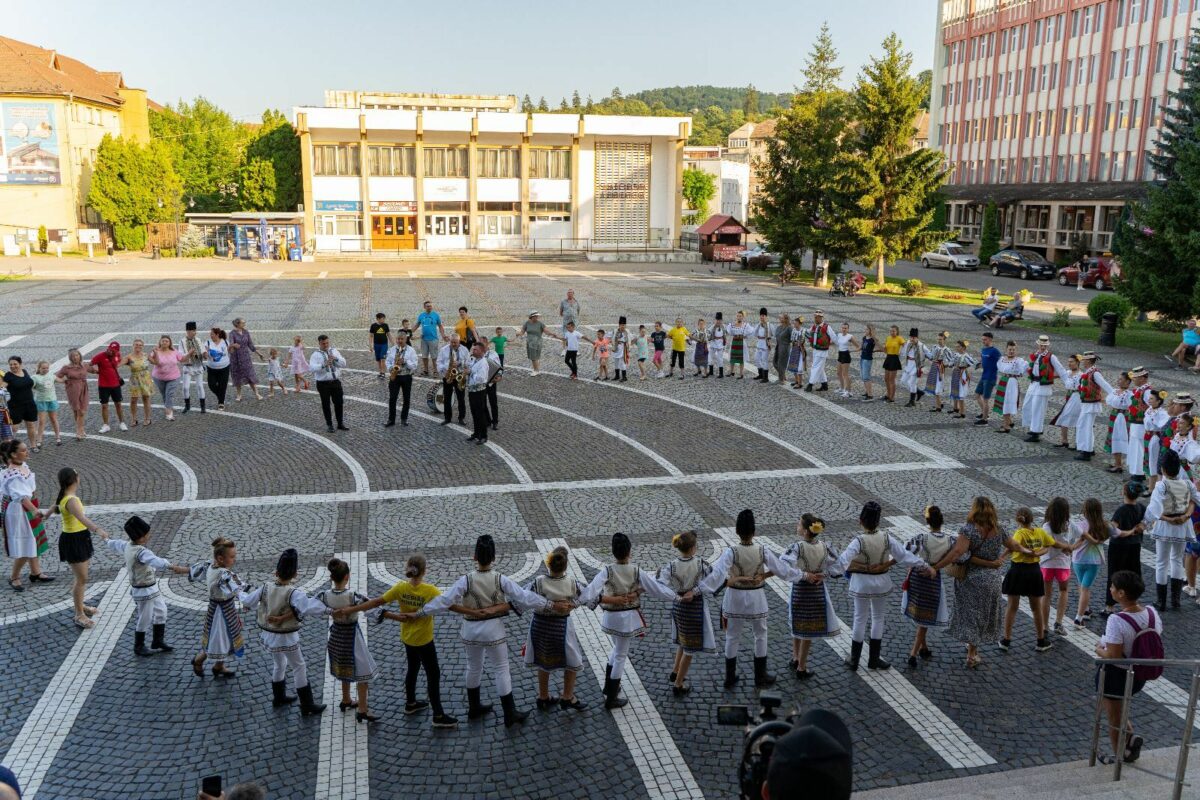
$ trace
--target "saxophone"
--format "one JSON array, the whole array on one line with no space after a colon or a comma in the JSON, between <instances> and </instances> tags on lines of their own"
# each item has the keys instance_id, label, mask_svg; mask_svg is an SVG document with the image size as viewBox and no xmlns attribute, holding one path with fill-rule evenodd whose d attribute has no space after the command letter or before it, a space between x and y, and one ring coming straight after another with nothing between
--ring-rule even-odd
<instances>
[{"instance_id":1,"label":"saxophone","mask_svg":"<svg viewBox=\"0 0 1200 800\"><path fill-rule=\"evenodd\" d=\"M467 377L465 372L458 366L456 347L450 344L450 358L444 381L448 385L454 384L458 391L465 389Z\"/></svg>"},{"instance_id":2,"label":"saxophone","mask_svg":"<svg viewBox=\"0 0 1200 800\"><path fill-rule=\"evenodd\" d=\"M389 381L394 381L400 376L401 362L404 356L404 348L397 348L397 354L392 367L389 371Z\"/></svg>"}]
</instances>

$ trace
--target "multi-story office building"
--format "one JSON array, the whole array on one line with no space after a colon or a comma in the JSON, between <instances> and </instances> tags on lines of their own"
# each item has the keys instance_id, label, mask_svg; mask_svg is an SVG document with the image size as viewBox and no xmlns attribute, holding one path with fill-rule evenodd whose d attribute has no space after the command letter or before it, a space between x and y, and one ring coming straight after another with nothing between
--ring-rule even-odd
<instances>
[{"instance_id":1,"label":"multi-story office building","mask_svg":"<svg viewBox=\"0 0 1200 800\"><path fill-rule=\"evenodd\" d=\"M577 249L633 244L669 249L678 242L682 213L683 148L690 130L690 118L513 113L509 110L487 110L497 98L453 97L454 111L445 110L445 96L389 95L377 93L370 99L406 108L300 107L293 110L301 143L305 228L317 251L561 247Z\"/></svg>"},{"instance_id":2,"label":"multi-story office building","mask_svg":"<svg viewBox=\"0 0 1200 800\"><path fill-rule=\"evenodd\" d=\"M709 205L709 214L721 214L731 216L744 223L746 218L751 167L747 162L730 159L722 146L690 146L684 148L684 169L698 169L713 176L716 192Z\"/></svg>"},{"instance_id":3,"label":"multi-story office building","mask_svg":"<svg viewBox=\"0 0 1200 800\"><path fill-rule=\"evenodd\" d=\"M931 144L944 154L952 171L945 193L949 199L948 222L964 241L978 240L983 208L991 201L1000 206L1002 241L1054 255L1080 239L1097 253L1108 249L1125 201L1144 197L1146 182L1155 178L1145 153L1154 149L1169 91L1177 88L1191 29L1200 21L1200 0L935 0L939 5L932 97Z\"/></svg>"}]
</instances>

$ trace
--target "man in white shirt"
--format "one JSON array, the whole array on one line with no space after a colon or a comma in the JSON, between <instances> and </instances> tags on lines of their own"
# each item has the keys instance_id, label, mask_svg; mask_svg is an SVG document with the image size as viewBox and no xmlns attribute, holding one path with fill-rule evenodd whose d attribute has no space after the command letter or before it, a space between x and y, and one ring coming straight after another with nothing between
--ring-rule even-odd
<instances>
[{"instance_id":1,"label":"man in white shirt","mask_svg":"<svg viewBox=\"0 0 1200 800\"><path fill-rule=\"evenodd\" d=\"M448 345L441 346L436 361L436 369L443 382L444 418L442 425L448 425L452 422L454 400L458 402L458 423L465 426L466 412L464 390L459 387L455 376L449 374L452 361L456 373L463 373L467 368L470 355L466 347L462 346L457 331L450 334Z\"/></svg>"},{"instance_id":2,"label":"man in white shirt","mask_svg":"<svg viewBox=\"0 0 1200 800\"><path fill-rule=\"evenodd\" d=\"M1052 394L1055 381L1067 373L1067 369L1051 351L1049 336L1041 335L1037 341L1037 350L1029 357L1029 368L1030 384L1022 410L1022 425L1029 430L1025 442L1039 442L1045 426L1045 414L1048 402Z\"/></svg>"},{"instance_id":3,"label":"man in white shirt","mask_svg":"<svg viewBox=\"0 0 1200 800\"><path fill-rule=\"evenodd\" d=\"M340 370L346 367L346 359L332 346L328 336L322 333L318 338L318 348L309 359L309 365L314 377L321 402L323 413L329 433L335 431L334 419L336 416L336 429L344 431L349 429L343 424L343 389L340 377Z\"/></svg>"},{"instance_id":4,"label":"man in white shirt","mask_svg":"<svg viewBox=\"0 0 1200 800\"><path fill-rule=\"evenodd\" d=\"M184 401L183 414L191 410L191 385L194 381L198 390L198 398L200 414L206 413L206 402L204 356L204 347L197 335L197 323L193 321L188 321L185 326L185 338L180 341L179 350L191 359L181 364L182 378L182 389Z\"/></svg>"},{"instance_id":5,"label":"man in white shirt","mask_svg":"<svg viewBox=\"0 0 1200 800\"><path fill-rule=\"evenodd\" d=\"M478 340L472 347L470 360L465 368L468 370L467 391L473 423L473 434L467 439L477 444L485 444L488 439L489 414L487 393L489 380L491 373L491 363L485 354L483 343Z\"/></svg>"},{"instance_id":6,"label":"man in white shirt","mask_svg":"<svg viewBox=\"0 0 1200 800\"><path fill-rule=\"evenodd\" d=\"M491 428L494 432L498 430L498 390L497 385L503 375L503 366L497 353L493 350L487 348L487 339L481 341L485 348L485 356L489 363L489 379L486 390Z\"/></svg>"},{"instance_id":7,"label":"man in white shirt","mask_svg":"<svg viewBox=\"0 0 1200 800\"><path fill-rule=\"evenodd\" d=\"M385 365L389 379L388 420L383 427L393 427L396 421L396 408L398 396L402 393L403 401L400 417L402 426L408 427L407 419L409 412L413 373L417 367L418 359L415 349L409 345L407 333L400 331L395 334L394 344L389 348L386 356Z\"/></svg>"}]
</instances>

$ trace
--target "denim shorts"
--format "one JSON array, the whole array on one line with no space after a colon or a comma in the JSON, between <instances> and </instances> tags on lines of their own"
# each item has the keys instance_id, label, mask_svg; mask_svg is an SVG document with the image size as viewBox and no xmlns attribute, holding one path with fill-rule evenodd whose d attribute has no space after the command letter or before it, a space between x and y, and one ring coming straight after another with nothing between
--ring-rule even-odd
<instances>
[{"instance_id":1,"label":"denim shorts","mask_svg":"<svg viewBox=\"0 0 1200 800\"><path fill-rule=\"evenodd\" d=\"M975 394L982 396L985 400L991 398L996 385L996 379L981 379L978 383L975 390Z\"/></svg>"},{"instance_id":2,"label":"denim shorts","mask_svg":"<svg viewBox=\"0 0 1200 800\"><path fill-rule=\"evenodd\" d=\"M49 401L36 401L36 407L39 412L48 412L50 413L58 411L58 400L51 400Z\"/></svg>"},{"instance_id":3,"label":"denim shorts","mask_svg":"<svg viewBox=\"0 0 1200 800\"><path fill-rule=\"evenodd\" d=\"M864 383L870 381L871 381L871 376L873 364L873 360L869 359L860 359L860 369L861 379Z\"/></svg>"}]
</instances>

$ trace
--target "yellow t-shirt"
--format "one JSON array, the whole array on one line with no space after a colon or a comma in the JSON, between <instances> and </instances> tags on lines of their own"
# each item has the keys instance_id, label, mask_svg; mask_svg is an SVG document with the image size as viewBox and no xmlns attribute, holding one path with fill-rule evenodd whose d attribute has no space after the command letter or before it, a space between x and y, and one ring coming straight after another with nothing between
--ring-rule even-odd
<instances>
[{"instance_id":1,"label":"yellow t-shirt","mask_svg":"<svg viewBox=\"0 0 1200 800\"><path fill-rule=\"evenodd\" d=\"M68 495L63 498L59 505L59 511L62 517L62 533L71 533L82 532L87 530L86 526L73 515L68 508L69 499L76 496ZM81 509L81 514L84 510L83 501L77 498Z\"/></svg>"},{"instance_id":2,"label":"yellow t-shirt","mask_svg":"<svg viewBox=\"0 0 1200 800\"><path fill-rule=\"evenodd\" d=\"M402 581L392 586L381 598L387 602L397 602L401 612L407 613L419 611L428 601L442 593L434 584L424 583L414 587L409 581ZM427 644L434 639L434 620L431 615L411 622L402 622L401 627L401 642L415 647Z\"/></svg>"},{"instance_id":3,"label":"yellow t-shirt","mask_svg":"<svg viewBox=\"0 0 1200 800\"><path fill-rule=\"evenodd\" d=\"M672 350L678 352L686 352L687 339L690 333L687 327L680 327L673 327L666 332L672 340Z\"/></svg>"},{"instance_id":4,"label":"yellow t-shirt","mask_svg":"<svg viewBox=\"0 0 1200 800\"><path fill-rule=\"evenodd\" d=\"M885 355L898 355L902 346L906 340L902 337L898 336L889 336L885 341Z\"/></svg>"},{"instance_id":5,"label":"yellow t-shirt","mask_svg":"<svg viewBox=\"0 0 1200 800\"><path fill-rule=\"evenodd\" d=\"M478 333L474 319L469 318L465 319L460 319L456 321L454 328L459 335L460 341L465 342L466 340L468 326L472 330Z\"/></svg>"},{"instance_id":6,"label":"yellow t-shirt","mask_svg":"<svg viewBox=\"0 0 1200 800\"><path fill-rule=\"evenodd\" d=\"M1018 528L1012 537L1016 543L1032 550L1036 550L1052 546L1056 543L1051 535L1042 528L1038 527L1033 529L1025 528ZM1039 563L1039 555L1028 555L1018 552L1012 552L1011 559L1013 563Z\"/></svg>"}]
</instances>

